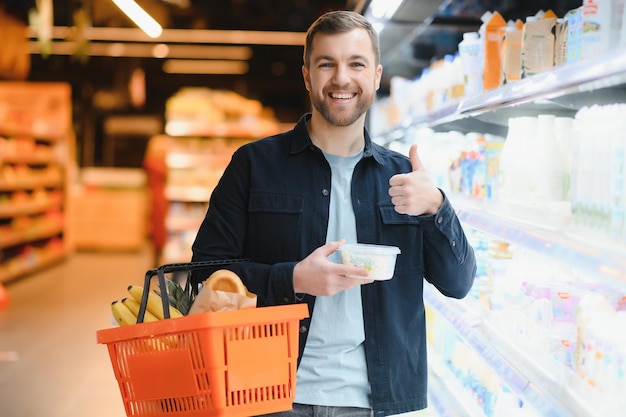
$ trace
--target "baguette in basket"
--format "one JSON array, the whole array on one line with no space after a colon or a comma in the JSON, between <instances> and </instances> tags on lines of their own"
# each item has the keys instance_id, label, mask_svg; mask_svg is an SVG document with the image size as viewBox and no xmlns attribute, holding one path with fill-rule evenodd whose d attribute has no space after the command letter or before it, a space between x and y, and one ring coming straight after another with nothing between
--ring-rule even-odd
<instances>
[{"instance_id":1,"label":"baguette in basket","mask_svg":"<svg viewBox=\"0 0 626 417\"><path fill-rule=\"evenodd\" d=\"M256 307L257 296L247 290L240 277L235 273L226 269L220 269L211 274L203 283L202 287L190 307L189 314L195 314L207 312L233 310Z\"/></svg>"}]
</instances>

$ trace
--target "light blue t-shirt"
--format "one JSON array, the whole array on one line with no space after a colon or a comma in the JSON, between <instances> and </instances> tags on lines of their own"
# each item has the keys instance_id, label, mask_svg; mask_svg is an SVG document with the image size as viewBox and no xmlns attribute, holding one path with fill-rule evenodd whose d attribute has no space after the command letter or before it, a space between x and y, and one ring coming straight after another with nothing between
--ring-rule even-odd
<instances>
[{"instance_id":1,"label":"light blue t-shirt","mask_svg":"<svg viewBox=\"0 0 626 417\"><path fill-rule=\"evenodd\" d=\"M368 380L364 346L365 340L360 285L331 296L317 296L306 344L297 374L296 394L295 402L312 405L360 407L366 408L370 407L370 385ZM330 214L326 242L337 241L344 238L348 244L357 242L356 226L351 197L351 183L354 167L363 155L361 151L355 155L348 157L325 154L331 168ZM331 261L341 263L341 258L338 252L330 256Z\"/></svg>"}]
</instances>

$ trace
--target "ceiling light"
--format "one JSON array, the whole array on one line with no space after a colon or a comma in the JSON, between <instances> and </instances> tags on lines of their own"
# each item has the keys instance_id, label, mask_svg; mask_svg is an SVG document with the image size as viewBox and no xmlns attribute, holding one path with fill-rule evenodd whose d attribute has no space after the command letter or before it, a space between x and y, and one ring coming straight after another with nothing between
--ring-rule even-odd
<instances>
[{"instance_id":1,"label":"ceiling light","mask_svg":"<svg viewBox=\"0 0 626 417\"><path fill-rule=\"evenodd\" d=\"M133 0L112 0L135 24L149 36L152 38L157 38L161 35L163 30L160 24Z\"/></svg>"},{"instance_id":2,"label":"ceiling light","mask_svg":"<svg viewBox=\"0 0 626 417\"><path fill-rule=\"evenodd\" d=\"M107 54L114 57L118 57L123 56L126 51L126 48L124 44L120 43L113 43L109 45L108 44L107 53Z\"/></svg>"},{"instance_id":3,"label":"ceiling light","mask_svg":"<svg viewBox=\"0 0 626 417\"><path fill-rule=\"evenodd\" d=\"M369 5L371 15L377 19L391 19L399 7L403 0L372 0L370 7Z\"/></svg>"},{"instance_id":4,"label":"ceiling light","mask_svg":"<svg viewBox=\"0 0 626 417\"><path fill-rule=\"evenodd\" d=\"M243 61L209 60L168 60L163 63L162 68L164 72L172 74L226 74L241 75L247 73L248 69L248 64Z\"/></svg>"},{"instance_id":5,"label":"ceiling light","mask_svg":"<svg viewBox=\"0 0 626 417\"><path fill-rule=\"evenodd\" d=\"M156 58L163 58L167 57L170 51L168 45L163 43L160 43L153 46L152 51L152 55Z\"/></svg>"}]
</instances>

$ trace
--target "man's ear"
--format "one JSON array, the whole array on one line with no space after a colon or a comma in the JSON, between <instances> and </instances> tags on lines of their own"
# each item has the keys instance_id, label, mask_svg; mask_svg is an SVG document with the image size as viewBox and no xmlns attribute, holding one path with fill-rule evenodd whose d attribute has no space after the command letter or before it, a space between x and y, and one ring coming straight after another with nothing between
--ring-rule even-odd
<instances>
[{"instance_id":1,"label":"man's ear","mask_svg":"<svg viewBox=\"0 0 626 417\"><path fill-rule=\"evenodd\" d=\"M310 92L311 90L310 80L310 76L307 68L303 65L302 68L302 72L303 78L305 85L306 90Z\"/></svg>"}]
</instances>

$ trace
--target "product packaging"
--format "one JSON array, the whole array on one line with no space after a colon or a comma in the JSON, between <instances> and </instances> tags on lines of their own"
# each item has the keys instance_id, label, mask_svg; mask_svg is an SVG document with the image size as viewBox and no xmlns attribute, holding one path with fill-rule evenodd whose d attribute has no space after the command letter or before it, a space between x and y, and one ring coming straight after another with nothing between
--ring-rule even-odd
<instances>
[{"instance_id":1,"label":"product packaging","mask_svg":"<svg viewBox=\"0 0 626 417\"><path fill-rule=\"evenodd\" d=\"M556 18L552 17L539 18L535 16L528 16L523 31L521 58L522 72L522 79L544 71L554 67L554 45L555 39L552 30L555 24Z\"/></svg>"},{"instance_id":2,"label":"product packaging","mask_svg":"<svg viewBox=\"0 0 626 417\"><path fill-rule=\"evenodd\" d=\"M580 59L582 55L582 43L583 21L583 17L582 6L575 9L568 11L565 16L565 19L567 23L567 49L566 62L574 62Z\"/></svg>"},{"instance_id":3,"label":"product packaging","mask_svg":"<svg viewBox=\"0 0 626 417\"><path fill-rule=\"evenodd\" d=\"M535 168L532 173L533 185L531 193L531 201L539 204L556 201L562 201L564 196L563 188L565 180L564 162L557 141L555 133L555 115L542 114L537 117L537 132L533 141L535 145L535 156L534 160Z\"/></svg>"},{"instance_id":4,"label":"product packaging","mask_svg":"<svg viewBox=\"0 0 626 417\"><path fill-rule=\"evenodd\" d=\"M529 139L536 136L536 118L528 116L518 117L510 118L508 122L508 130L499 160L499 195L496 197L502 202L508 203L523 204L527 203L529 192L529 179L531 178L529 161L534 159L534 150L528 144Z\"/></svg>"},{"instance_id":5,"label":"product packaging","mask_svg":"<svg viewBox=\"0 0 626 417\"><path fill-rule=\"evenodd\" d=\"M489 15L484 24L484 37L483 41L484 49L483 78L483 90L486 91L496 88L502 85L502 74L501 70L502 66L501 49L506 26L506 22L499 12L495 11Z\"/></svg>"},{"instance_id":6,"label":"product packaging","mask_svg":"<svg viewBox=\"0 0 626 417\"><path fill-rule=\"evenodd\" d=\"M555 29L555 42L554 61L554 65L557 66L561 65L567 62L567 45L568 37L567 39L568 29L568 21L565 19L557 19Z\"/></svg>"},{"instance_id":7,"label":"product packaging","mask_svg":"<svg viewBox=\"0 0 626 417\"><path fill-rule=\"evenodd\" d=\"M571 117L555 117L555 136L557 144L559 148L559 153L562 157L562 161L565 178L564 179L563 193L565 200L570 201L571 193L570 186L571 188L571 175L572 157L573 151L572 147L573 123L574 119Z\"/></svg>"},{"instance_id":8,"label":"product packaging","mask_svg":"<svg viewBox=\"0 0 626 417\"><path fill-rule=\"evenodd\" d=\"M480 43L479 34L476 32L468 32L463 34L463 40L459 43L458 48L463 70L464 78L464 94L468 97L479 95L482 91L482 64L480 50Z\"/></svg>"},{"instance_id":9,"label":"product packaging","mask_svg":"<svg viewBox=\"0 0 626 417\"><path fill-rule=\"evenodd\" d=\"M626 39L626 34L623 30L624 24L625 0L584 0L582 8L583 14L583 55L587 57L596 55L618 46Z\"/></svg>"},{"instance_id":10,"label":"product packaging","mask_svg":"<svg viewBox=\"0 0 626 417\"><path fill-rule=\"evenodd\" d=\"M502 46L502 70L504 82L508 83L522 79L521 78L521 57L522 31L516 25L507 25Z\"/></svg>"},{"instance_id":11,"label":"product packaging","mask_svg":"<svg viewBox=\"0 0 626 417\"><path fill-rule=\"evenodd\" d=\"M486 135L485 152L485 173L486 177L485 184L485 197L490 200L495 199L499 196L499 168L500 158L504 142L501 138L496 137L492 138Z\"/></svg>"},{"instance_id":12,"label":"product packaging","mask_svg":"<svg viewBox=\"0 0 626 417\"><path fill-rule=\"evenodd\" d=\"M611 25L609 39L609 47L612 48L618 47L622 42L622 38L624 30L624 24L623 19L626 8L626 0L611 0L611 9L610 13Z\"/></svg>"}]
</instances>

